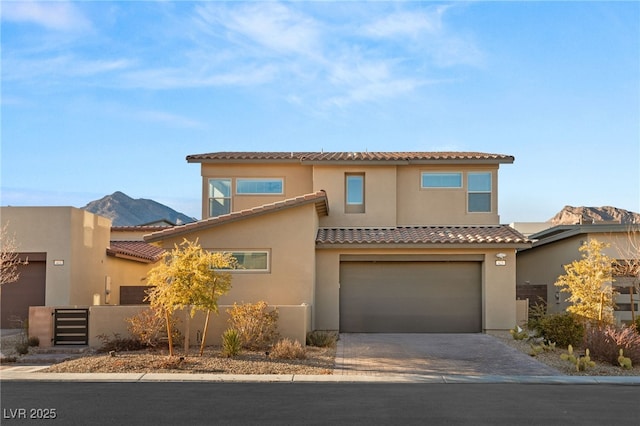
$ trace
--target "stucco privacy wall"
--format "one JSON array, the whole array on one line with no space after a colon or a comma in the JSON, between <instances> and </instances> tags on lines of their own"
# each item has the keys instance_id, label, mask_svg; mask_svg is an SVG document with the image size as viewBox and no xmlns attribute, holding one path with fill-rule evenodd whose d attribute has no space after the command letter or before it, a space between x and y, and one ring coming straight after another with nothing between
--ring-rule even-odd
<instances>
[{"instance_id":1,"label":"stucco privacy wall","mask_svg":"<svg viewBox=\"0 0 640 426\"><path fill-rule=\"evenodd\" d=\"M146 286L146 277L149 270L157 265L154 263L144 263L130 260L111 257L107 256L106 259L107 271L107 275L110 279L111 283L110 295L106 296L104 289L100 299L100 304L108 304L115 305L120 304L121 287L132 286Z\"/></svg>"},{"instance_id":2,"label":"stucco privacy wall","mask_svg":"<svg viewBox=\"0 0 640 426\"><path fill-rule=\"evenodd\" d=\"M103 292L106 267L104 262L105 250L109 243L110 220L73 207L1 207L0 212L2 224L9 223L9 233L15 233L19 252L45 252L47 256L46 269L46 290L45 303L49 305L92 304L93 294Z\"/></svg>"},{"instance_id":3,"label":"stucco privacy wall","mask_svg":"<svg viewBox=\"0 0 640 426\"><path fill-rule=\"evenodd\" d=\"M212 164L202 164L201 173L203 180L202 195L203 205L202 218L208 218L209 178L225 178L232 179L232 211L238 211L294 197L312 192L312 168L297 162L293 164L280 163L274 164ZM272 195L235 195L236 186L234 181L238 178L284 178L284 194Z\"/></svg>"},{"instance_id":4,"label":"stucco privacy wall","mask_svg":"<svg viewBox=\"0 0 640 426\"><path fill-rule=\"evenodd\" d=\"M238 271L232 272L232 289L228 294L220 298L219 303L223 304L242 303L253 303L263 300L271 305L299 305L305 303L313 306L313 289L315 278L315 240L318 217L315 204L307 204L253 217L249 220L240 220L223 224L167 239L156 243L171 251L175 245L183 242L185 238L193 241L197 240L204 249L216 251L240 251L265 250L269 252L269 272Z\"/></svg>"},{"instance_id":5,"label":"stucco privacy wall","mask_svg":"<svg viewBox=\"0 0 640 426\"><path fill-rule=\"evenodd\" d=\"M376 255L389 256L390 260L402 255L419 256L444 255L455 261L457 256L465 256L474 255L483 257L482 268L482 324L483 330L503 329L511 329L516 322L515 259L515 249L509 249L395 249L318 249L316 255L316 274L317 278L313 329L327 329L334 330L339 329L339 297L340 263L341 257L352 255ZM503 253L507 254L505 266L497 266L495 262L497 253Z\"/></svg>"},{"instance_id":6,"label":"stucco privacy wall","mask_svg":"<svg viewBox=\"0 0 640 426\"><path fill-rule=\"evenodd\" d=\"M89 306L89 345L94 348L102 347L103 341L99 336L113 338L115 333L122 337L130 336L126 319L135 316L141 311L151 309L147 306L137 305L129 306ZM278 310L278 331L281 337L299 341L303 345L305 344L306 334L310 330L311 312L311 307L307 305L298 305L296 306L270 306ZM53 335L53 313L56 307L31 307L29 313L29 335L39 337L41 347L48 347L52 345ZM227 310L233 306L227 305L219 305L219 314L211 313L206 343L208 345L220 346L222 333L229 327ZM205 316L205 312L198 312L193 318L189 318L190 344L195 346L198 342L198 336L202 335ZM175 316L178 320L178 328L184 334L188 314L186 310L176 311ZM182 345L183 341L176 343Z\"/></svg>"}]
</instances>

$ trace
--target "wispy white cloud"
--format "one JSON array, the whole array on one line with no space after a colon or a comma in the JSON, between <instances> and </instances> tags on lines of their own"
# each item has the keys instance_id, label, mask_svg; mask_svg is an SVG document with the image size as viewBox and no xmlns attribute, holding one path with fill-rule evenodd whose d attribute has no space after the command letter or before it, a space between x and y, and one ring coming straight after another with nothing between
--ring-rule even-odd
<instances>
[{"instance_id":1,"label":"wispy white cloud","mask_svg":"<svg viewBox=\"0 0 640 426\"><path fill-rule=\"evenodd\" d=\"M1 16L3 21L24 22L36 24L51 30L64 31L83 31L91 28L91 23L78 9L72 2L46 2L24 1L9 1L2 4Z\"/></svg>"}]
</instances>

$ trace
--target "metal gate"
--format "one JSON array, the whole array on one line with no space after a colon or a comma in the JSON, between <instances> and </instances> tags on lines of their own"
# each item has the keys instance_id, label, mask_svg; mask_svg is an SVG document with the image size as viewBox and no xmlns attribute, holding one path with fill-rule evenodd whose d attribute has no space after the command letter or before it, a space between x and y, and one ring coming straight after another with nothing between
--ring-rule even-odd
<instances>
[{"instance_id":1,"label":"metal gate","mask_svg":"<svg viewBox=\"0 0 640 426\"><path fill-rule=\"evenodd\" d=\"M54 314L54 345L88 345L89 336L88 329L88 322L89 310L86 308L82 309L72 308L68 309L55 309Z\"/></svg>"}]
</instances>

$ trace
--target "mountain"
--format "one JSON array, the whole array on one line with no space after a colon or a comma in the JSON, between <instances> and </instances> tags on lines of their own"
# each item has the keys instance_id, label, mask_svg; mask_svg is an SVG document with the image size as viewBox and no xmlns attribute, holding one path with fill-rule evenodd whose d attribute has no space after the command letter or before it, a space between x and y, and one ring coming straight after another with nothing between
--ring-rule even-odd
<instances>
[{"instance_id":1,"label":"mountain","mask_svg":"<svg viewBox=\"0 0 640 426\"><path fill-rule=\"evenodd\" d=\"M640 224L640 214L614 207L607 206L599 207L582 207L565 206L561 211L548 221L555 225L562 225L585 224L608 222L626 224Z\"/></svg>"},{"instance_id":2,"label":"mountain","mask_svg":"<svg viewBox=\"0 0 640 426\"><path fill-rule=\"evenodd\" d=\"M112 194L91 202L82 208L92 213L100 215L112 219L112 226L133 226L147 224L164 220L168 221L174 224L182 224L196 221L195 218L189 217L153 200L143 199L134 199L121 192L118 191Z\"/></svg>"}]
</instances>

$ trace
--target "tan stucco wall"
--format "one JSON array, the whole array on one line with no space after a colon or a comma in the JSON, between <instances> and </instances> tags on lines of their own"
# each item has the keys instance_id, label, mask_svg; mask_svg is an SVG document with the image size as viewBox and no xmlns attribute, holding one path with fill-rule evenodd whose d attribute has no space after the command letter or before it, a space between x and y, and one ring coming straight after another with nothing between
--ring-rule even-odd
<instances>
[{"instance_id":1,"label":"tan stucco wall","mask_svg":"<svg viewBox=\"0 0 640 426\"><path fill-rule=\"evenodd\" d=\"M257 302L263 300L269 304L290 305L313 304L313 288L315 277L315 243L317 216L314 204L308 204L253 218L230 223L194 233L189 239L198 239L200 245L205 249L226 251L237 250L268 250L270 254L270 273L243 271L232 272L232 289L228 295L222 297L218 303L224 304ZM174 244L180 244L185 237L182 236L160 242L164 248L171 249Z\"/></svg>"},{"instance_id":2,"label":"tan stucco wall","mask_svg":"<svg viewBox=\"0 0 640 426\"><path fill-rule=\"evenodd\" d=\"M313 191L324 190L327 194L330 215L320 219L320 226L328 227L341 226L355 226L359 227L374 226L396 226L396 166L353 166L349 167L341 166L317 166L313 167ZM365 182L365 213L345 213L345 173L363 173Z\"/></svg>"},{"instance_id":3,"label":"tan stucco wall","mask_svg":"<svg viewBox=\"0 0 640 426\"><path fill-rule=\"evenodd\" d=\"M124 286L141 286L146 285L146 278L148 271L157 265L157 263L143 263L130 260L111 257L107 257L106 261L107 269L106 275L111 278L111 293L108 300L103 292L101 295L101 304L107 304L116 305L120 303L120 288Z\"/></svg>"},{"instance_id":4,"label":"tan stucco wall","mask_svg":"<svg viewBox=\"0 0 640 426\"><path fill-rule=\"evenodd\" d=\"M45 301L46 305L82 305L91 303L94 293L102 290L106 270L104 260L109 242L110 220L73 207L1 207L2 223L9 222L10 232L15 232L20 252L43 252L47 253L46 280L46 292ZM63 265L54 265L54 261L62 261Z\"/></svg>"},{"instance_id":5,"label":"tan stucco wall","mask_svg":"<svg viewBox=\"0 0 640 426\"><path fill-rule=\"evenodd\" d=\"M444 249L318 249L316 256L317 271L316 294L316 301L313 319L313 329L339 330L339 291L340 259L341 255L444 255L453 257L462 255L476 255L483 256L485 260L482 267L482 324L484 330L505 330L513 327L516 321L515 269L515 249L462 249L456 250ZM495 262L497 253L503 253L507 254L505 266L496 266Z\"/></svg>"},{"instance_id":6,"label":"tan stucco wall","mask_svg":"<svg viewBox=\"0 0 640 426\"><path fill-rule=\"evenodd\" d=\"M538 246L518 253L518 267L516 277L517 285L536 284L547 284L548 312L564 312L569 305L565 300L570 294L559 292L560 288L554 285L558 277L565 274L564 266L576 260L580 260L582 255L579 249L582 243L594 239L612 245L604 250L605 254L615 259L625 258L624 252L628 244L628 236L627 232L613 233L601 233L594 232L587 234L582 234L570 237L551 243ZM627 300L621 299L625 304Z\"/></svg>"},{"instance_id":7,"label":"tan stucco wall","mask_svg":"<svg viewBox=\"0 0 640 426\"><path fill-rule=\"evenodd\" d=\"M450 166L412 166L398 167L397 187L398 209L398 225L402 226L421 225L452 225L459 224L470 225L499 224L498 205L498 190L497 167L478 167L470 168L459 165ZM467 213L467 172L492 172L492 211L488 213ZM454 189L437 188L433 189L421 189L421 172L462 172L462 187Z\"/></svg>"},{"instance_id":8,"label":"tan stucco wall","mask_svg":"<svg viewBox=\"0 0 640 426\"><path fill-rule=\"evenodd\" d=\"M202 183L202 218L209 218L208 204L209 194L208 178L232 178L232 211L239 211L313 192L312 177L312 167L296 164L234 164L230 165L202 164L201 173L203 178ZM235 195L236 186L235 178L252 178L284 178L284 194L264 196L260 195Z\"/></svg>"}]
</instances>

